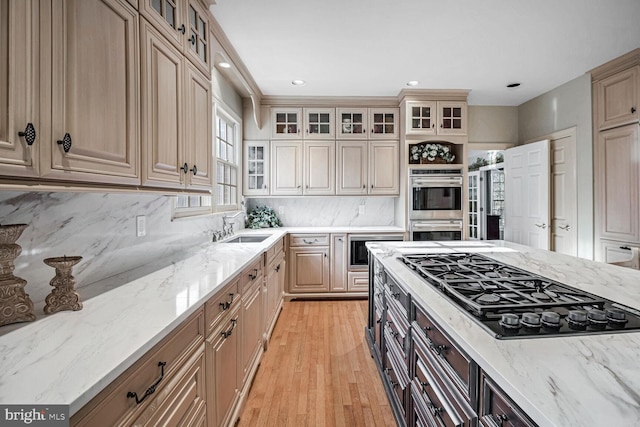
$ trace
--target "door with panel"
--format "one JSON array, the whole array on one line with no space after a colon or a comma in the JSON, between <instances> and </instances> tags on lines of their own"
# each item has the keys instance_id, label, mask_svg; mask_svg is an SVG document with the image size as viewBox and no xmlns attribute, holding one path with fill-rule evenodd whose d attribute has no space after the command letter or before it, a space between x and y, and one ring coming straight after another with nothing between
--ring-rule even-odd
<instances>
[{"instance_id":1,"label":"door with panel","mask_svg":"<svg viewBox=\"0 0 640 427\"><path fill-rule=\"evenodd\" d=\"M303 194L308 195L331 195L335 194L335 143L332 141L304 141L304 163L303 167L304 173L304 185Z\"/></svg>"},{"instance_id":2,"label":"door with panel","mask_svg":"<svg viewBox=\"0 0 640 427\"><path fill-rule=\"evenodd\" d=\"M595 84L596 110L596 117L598 129L603 130L639 121L640 112L638 112L640 97L639 77L640 73L640 65L621 72L620 72L599 81Z\"/></svg>"},{"instance_id":3,"label":"door with panel","mask_svg":"<svg viewBox=\"0 0 640 427\"><path fill-rule=\"evenodd\" d=\"M50 3L43 1L41 13L51 13L51 64L52 112L51 116L52 134L42 147L42 176L48 178L127 184L140 184L139 149L139 91L138 13L126 2L119 0L58 0ZM50 6L51 11L42 11Z\"/></svg>"},{"instance_id":4,"label":"door with panel","mask_svg":"<svg viewBox=\"0 0 640 427\"><path fill-rule=\"evenodd\" d=\"M575 128L566 135L550 138L551 153L551 169L552 207L551 230L551 250L569 255L578 256L577 211L576 151Z\"/></svg>"},{"instance_id":5,"label":"door with panel","mask_svg":"<svg viewBox=\"0 0 640 427\"><path fill-rule=\"evenodd\" d=\"M271 141L271 165L270 169L271 185L271 195L302 195L302 141Z\"/></svg>"},{"instance_id":6,"label":"door with panel","mask_svg":"<svg viewBox=\"0 0 640 427\"><path fill-rule=\"evenodd\" d=\"M212 186L212 167L213 159L212 146L212 117L211 82L189 63L185 61L185 115L184 119L185 127L185 151L184 156L188 169L186 186L191 189L211 190ZM231 161L236 161L232 157Z\"/></svg>"},{"instance_id":7,"label":"door with panel","mask_svg":"<svg viewBox=\"0 0 640 427\"><path fill-rule=\"evenodd\" d=\"M336 193L340 195L356 195L367 194L368 172L368 141L337 141L337 150L336 161L337 167L337 180Z\"/></svg>"},{"instance_id":8,"label":"door with panel","mask_svg":"<svg viewBox=\"0 0 640 427\"><path fill-rule=\"evenodd\" d=\"M396 141L369 141L369 194L377 194L394 195L399 193L399 143Z\"/></svg>"},{"instance_id":9,"label":"door with panel","mask_svg":"<svg viewBox=\"0 0 640 427\"><path fill-rule=\"evenodd\" d=\"M328 292L330 283L329 278L329 247L325 246L318 247L290 247L290 262L289 290L291 293L320 292Z\"/></svg>"},{"instance_id":10,"label":"door with panel","mask_svg":"<svg viewBox=\"0 0 640 427\"><path fill-rule=\"evenodd\" d=\"M41 139L39 134L41 130L38 107L39 69L39 41L38 1L34 0L11 1L4 0L0 2L0 175L38 177L38 155Z\"/></svg>"}]
</instances>

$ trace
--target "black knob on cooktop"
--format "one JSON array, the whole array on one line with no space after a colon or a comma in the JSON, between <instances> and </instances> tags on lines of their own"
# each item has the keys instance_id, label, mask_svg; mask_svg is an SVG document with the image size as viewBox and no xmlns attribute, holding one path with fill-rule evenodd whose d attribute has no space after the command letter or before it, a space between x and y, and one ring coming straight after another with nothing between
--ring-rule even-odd
<instances>
[{"instance_id":1,"label":"black knob on cooktop","mask_svg":"<svg viewBox=\"0 0 640 427\"><path fill-rule=\"evenodd\" d=\"M539 328L541 325L541 319L539 314L535 313L525 313L522 315L522 319L521 321L524 326L530 328Z\"/></svg>"},{"instance_id":2,"label":"black knob on cooktop","mask_svg":"<svg viewBox=\"0 0 640 427\"><path fill-rule=\"evenodd\" d=\"M552 328L556 328L560 327L560 316L558 313L554 312L543 312L541 315L541 321L543 325Z\"/></svg>"},{"instance_id":3,"label":"black knob on cooktop","mask_svg":"<svg viewBox=\"0 0 640 427\"><path fill-rule=\"evenodd\" d=\"M626 314L623 310L615 308L609 308L605 310L606 316L609 321L610 322L618 324L623 324L627 322L626 315Z\"/></svg>"},{"instance_id":4,"label":"black knob on cooktop","mask_svg":"<svg viewBox=\"0 0 640 427\"><path fill-rule=\"evenodd\" d=\"M598 309L593 309L588 312L587 316L590 323L599 324L605 324L608 322L606 313L602 310Z\"/></svg>"},{"instance_id":5,"label":"black knob on cooktop","mask_svg":"<svg viewBox=\"0 0 640 427\"><path fill-rule=\"evenodd\" d=\"M586 324L587 320L587 314L585 311L579 310L570 310L567 316L567 319L571 322L578 324Z\"/></svg>"},{"instance_id":6,"label":"black knob on cooktop","mask_svg":"<svg viewBox=\"0 0 640 427\"><path fill-rule=\"evenodd\" d=\"M515 314L509 313L504 313L506 314L502 314L500 324L505 327L508 328L519 328L520 326L520 321L519 317Z\"/></svg>"}]
</instances>

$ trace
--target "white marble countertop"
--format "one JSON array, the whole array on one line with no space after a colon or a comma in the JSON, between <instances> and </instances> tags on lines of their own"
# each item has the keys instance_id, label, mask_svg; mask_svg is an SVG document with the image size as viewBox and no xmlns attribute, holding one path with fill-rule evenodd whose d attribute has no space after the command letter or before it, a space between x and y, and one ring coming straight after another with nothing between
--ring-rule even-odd
<instances>
[{"instance_id":1,"label":"white marble countertop","mask_svg":"<svg viewBox=\"0 0 640 427\"><path fill-rule=\"evenodd\" d=\"M287 227L287 228L244 230L239 234L270 234L269 238L260 243L208 244L195 248L188 254L182 253L102 280L82 289L83 310L75 312L67 311L48 316L39 316L36 322L11 325L0 328L0 404L69 404L71 416L76 412L224 286L239 272L252 262L281 237L289 233L375 233L404 232L400 227Z\"/></svg>"},{"instance_id":2,"label":"white marble countertop","mask_svg":"<svg viewBox=\"0 0 640 427\"><path fill-rule=\"evenodd\" d=\"M640 426L640 332L505 340L496 339L431 287L424 284L421 279L396 258L402 253L465 252L480 252L492 258L567 284L640 310L640 271L614 266L504 242L477 242L425 242L369 243L368 247L381 261L386 271L401 283L406 285L413 298L429 312L435 320L449 335L504 391L517 404L540 426Z\"/></svg>"}]
</instances>

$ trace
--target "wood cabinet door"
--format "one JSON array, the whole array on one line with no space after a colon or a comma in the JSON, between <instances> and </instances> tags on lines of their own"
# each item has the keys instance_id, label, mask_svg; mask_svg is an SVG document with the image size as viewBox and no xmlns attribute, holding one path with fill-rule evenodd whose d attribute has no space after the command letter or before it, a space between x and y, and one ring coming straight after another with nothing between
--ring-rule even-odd
<instances>
[{"instance_id":1,"label":"wood cabinet door","mask_svg":"<svg viewBox=\"0 0 640 427\"><path fill-rule=\"evenodd\" d=\"M368 273L364 272L348 272L348 286L347 290L350 292L360 292L364 293L368 292L369 286Z\"/></svg>"},{"instance_id":2,"label":"wood cabinet door","mask_svg":"<svg viewBox=\"0 0 640 427\"><path fill-rule=\"evenodd\" d=\"M268 195L270 186L269 179L269 141L244 141L244 169L245 173L244 186L244 195Z\"/></svg>"},{"instance_id":3,"label":"wood cabinet door","mask_svg":"<svg viewBox=\"0 0 640 427\"><path fill-rule=\"evenodd\" d=\"M304 126L304 138L317 139L335 139L335 108L303 108Z\"/></svg>"},{"instance_id":4,"label":"wood cabinet door","mask_svg":"<svg viewBox=\"0 0 640 427\"><path fill-rule=\"evenodd\" d=\"M336 160L337 178L336 193L340 195L354 195L367 194L368 170L367 141L337 141L337 151Z\"/></svg>"},{"instance_id":5,"label":"wood cabinet door","mask_svg":"<svg viewBox=\"0 0 640 427\"><path fill-rule=\"evenodd\" d=\"M397 195L399 192L399 144L397 141L386 142L382 141L371 141L369 149L370 156L369 159L370 170L369 175L369 194L378 194Z\"/></svg>"},{"instance_id":6,"label":"wood cabinet door","mask_svg":"<svg viewBox=\"0 0 640 427\"><path fill-rule=\"evenodd\" d=\"M438 119L436 133L442 135L467 135L467 102L437 102L437 109Z\"/></svg>"},{"instance_id":7,"label":"wood cabinet door","mask_svg":"<svg viewBox=\"0 0 640 427\"><path fill-rule=\"evenodd\" d=\"M638 126L634 124L601 132L596 139L595 156L596 225L601 237L624 241L638 241L638 143Z\"/></svg>"},{"instance_id":8,"label":"wood cabinet door","mask_svg":"<svg viewBox=\"0 0 640 427\"><path fill-rule=\"evenodd\" d=\"M241 336L242 348L242 364L243 374L241 384L244 384L251 369L259 354L262 342L263 328L261 320L262 292L262 279L252 287L242 296Z\"/></svg>"},{"instance_id":9,"label":"wood cabinet door","mask_svg":"<svg viewBox=\"0 0 640 427\"><path fill-rule=\"evenodd\" d=\"M179 51L145 20L141 19L142 82L143 89L142 108L143 125L142 129L143 175L143 185L181 188L184 184L185 175L182 170L184 144L183 113L183 60Z\"/></svg>"},{"instance_id":10,"label":"wood cabinet door","mask_svg":"<svg viewBox=\"0 0 640 427\"><path fill-rule=\"evenodd\" d=\"M347 256L347 234L331 234L331 241L330 269L331 279L330 283L332 292L343 292L347 290L347 265L348 261Z\"/></svg>"},{"instance_id":11,"label":"wood cabinet door","mask_svg":"<svg viewBox=\"0 0 640 427\"><path fill-rule=\"evenodd\" d=\"M640 67L635 67L628 70L615 74L596 83L596 116L598 128L602 130L638 121L639 116L638 107L639 88L638 84L640 72Z\"/></svg>"},{"instance_id":12,"label":"wood cabinet door","mask_svg":"<svg viewBox=\"0 0 640 427\"><path fill-rule=\"evenodd\" d=\"M240 384L239 377L238 337L237 328L242 326L236 324L239 320L239 309L237 308L230 315L210 336L207 340L206 354L207 358L207 396L209 420L209 425L218 426L232 424L230 419L238 397Z\"/></svg>"},{"instance_id":13,"label":"wood cabinet door","mask_svg":"<svg viewBox=\"0 0 640 427\"><path fill-rule=\"evenodd\" d=\"M335 194L335 143L332 141L316 141L310 142L304 141L304 185L303 194L308 195L331 195Z\"/></svg>"},{"instance_id":14,"label":"wood cabinet door","mask_svg":"<svg viewBox=\"0 0 640 427\"><path fill-rule=\"evenodd\" d=\"M52 23L51 51L52 129L51 140L43 143L42 177L111 183L140 184L139 149L139 115L140 109L138 31L138 14L128 3L118 0L58 0L51 3Z\"/></svg>"},{"instance_id":15,"label":"wood cabinet door","mask_svg":"<svg viewBox=\"0 0 640 427\"><path fill-rule=\"evenodd\" d=\"M269 334L275 320L276 311L279 305L280 299L282 295L280 288L280 280L285 271L285 265L283 255L281 255L270 264L265 287L265 323L265 339Z\"/></svg>"},{"instance_id":16,"label":"wood cabinet door","mask_svg":"<svg viewBox=\"0 0 640 427\"><path fill-rule=\"evenodd\" d=\"M303 137L302 128L302 108L272 108L271 113L272 139L299 139Z\"/></svg>"},{"instance_id":17,"label":"wood cabinet door","mask_svg":"<svg viewBox=\"0 0 640 427\"><path fill-rule=\"evenodd\" d=\"M368 134L370 139L394 139L399 137L399 108L371 108L369 111L369 125L370 129Z\"/></svg>"},{"instance_id":18,"label":"wood cabinet door","mask_svg":"<svg viewBox=\"0 0 640 427\"><path fill-rule=\"evenodd\" d=\"M336 108L336 139L366 139L370 130L368 120L367 108Z\"/></svg>"},{"instance_id":19,"label":"wood cabinet door","mask_svg":"<svg viewBox=\"0 0 640 427\"><path fill-rule=\"evenodd\" d=\"M302 195L302 142L298 141L272 141L271 146L271 165L270 169L271 183L271 195Z\"/></svg>"},{"instance_id":20,"label":"wood cabinet door","mask_svg":"<svg viewBox=\"0 0 640 427\"><path fill-rule=\"evenodd\" d=\"M434 101L424 102L406 102L406 135L435 135L437 131L437 103Z\"/></svg>"},{"instance_id":21,"label":"wood cabinet door","mask_svg":"<svg viewBox=\"0 0 640 427\"><path fill-rule=\"evenodd\" d=\"M289 292L294 293L329 292L329 247L308 247L306 248L290 248L290 263Z\"/></svg>"},{"instance_id":22,"label":"wood cabinet door","mask_svg":"<svg viewBox=\"0 0 640 427\"><path fill-rule=\"evenodd\" d=\"M145 18L165 37L177 48L181 48L183 41L187 33L185 13L183 5L183 0L140 0L139 7L141 15Z\"/></svg>"},{"instance_id":23,"label":"wood cabinet door","mask_svg":"<svg viewBox=\"0 0 640 427\"><path fill-rule=\"evenodd\" d=\"M25 176L34 177L38 175L38 149L42 142L40 135L41 129L39 121L37 95L39 72L39 58L38 39L39 33L38 12L38 2L34 0L24 0L20 1L0 1L0 174L12 176ZM23 136L18 135L22 132Z\"/></svg>"},{"instance_id":24,"label":"wood cabinet door","mask_svg":"<svg viewBox=\"0 0 640 427\"><path fill-rule=\"evenodd\" d=\"M185 1L186 15L185 23L186 33L183 41L184 45L184 53L198 68L208 79L211 73L211 68L209 38L210 36L208 14L207 10L196 0Z\"/></svg>"},{"instance_id":25,"label":"wood cabinet door","mask_svg":"<svg viewBox=\"0 0 640 427\"><path fill-rule=\"evenodd\" d=\"M188 165L188 179L186 183L188 188L210 190L212 189L212 168L213 158L212 149L213 145L212 136L212 110L211 87L210 81L189 63L185 63L185 74L186 82L184 103L185 107L185 158Z\"/></svg>"}]
</instances>

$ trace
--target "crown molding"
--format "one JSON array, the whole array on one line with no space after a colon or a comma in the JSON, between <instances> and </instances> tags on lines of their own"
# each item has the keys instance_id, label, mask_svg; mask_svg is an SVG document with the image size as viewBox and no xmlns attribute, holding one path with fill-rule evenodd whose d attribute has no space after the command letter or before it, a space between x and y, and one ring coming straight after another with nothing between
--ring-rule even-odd
<instances>
[{"instance_id":1,"label":"crown molding","mask_svg":"<svg viewBox=\"0 0 640 427\"><path fill-rule=\"evenodd\" d=\"M283 107L284 106L301 107L299 106L334 107L388 107L399 108L397 97L365 97L361 96L355 97L305 96L264 96L262 99L262 105Z\"/></svg>"},{"instance_id":2,"label":"crown molding","mask_svg":"<svg viewBox=\"0 0 640 427\"><path fill-rule=\"evenodd\" d=\"M470 91L465 89L418 89L413 88L409 89L402 89L397 96L398 103L400 104L406 101L435 101L439 100L458 101L462 101L466 102Z\"/></svg>"},{"instance_id":3,"label":"crown molding","mask_svg":"<svg viewBox=\"0 0 640 427\"><path fill-rule=\"evenodd\" d=\"M629 52L595 68L589 71L591 75L592 82L602 79L619 72L640 64L640 47Z\"/></svg>"}]
</instances>

